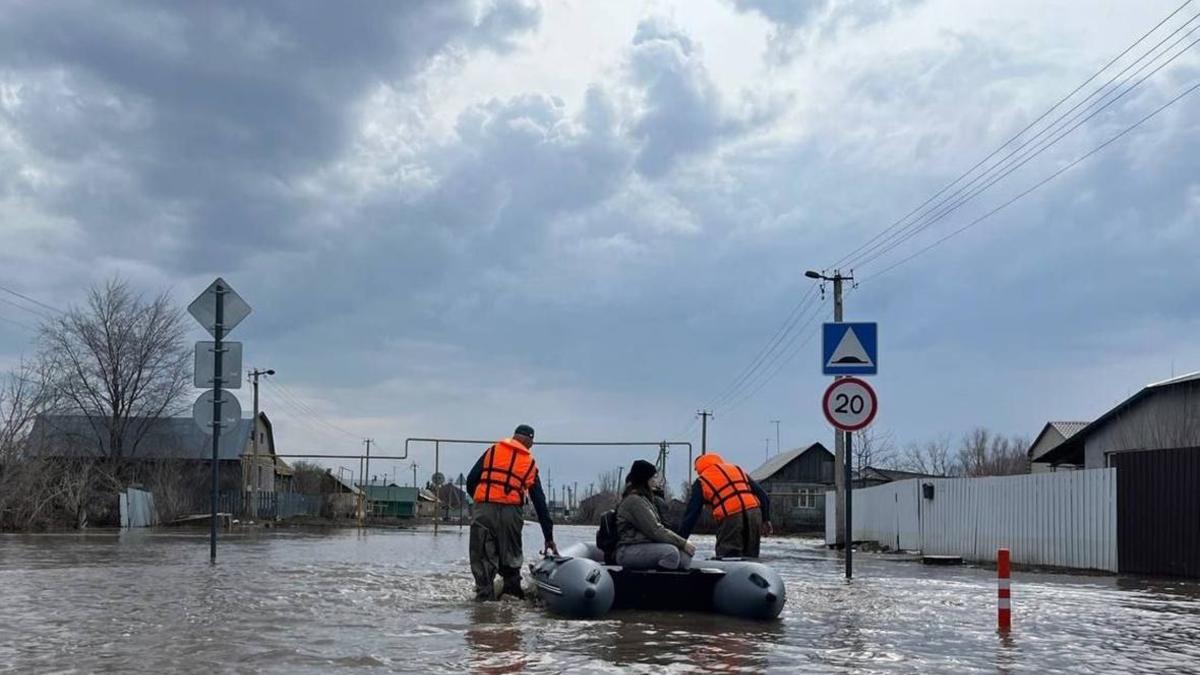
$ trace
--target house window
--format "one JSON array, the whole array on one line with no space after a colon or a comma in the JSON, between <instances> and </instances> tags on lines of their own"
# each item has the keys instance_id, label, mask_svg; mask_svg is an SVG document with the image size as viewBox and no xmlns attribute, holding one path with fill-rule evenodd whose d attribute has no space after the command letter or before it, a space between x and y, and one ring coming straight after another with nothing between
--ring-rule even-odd
<instances>
[{"instance_id":1,"label":"house window","mask_svg":"<svg viewBox=\"0 0 1200 675\"><path fill-rule=\"evenodd\" d=\"M265 433L261 431L259 431L259 443L261 444L265 443Z\"/></svg>"},{"instance_id":2,"label":"house window","mask_svg":"<svg viewBox=\"0 0 1200 675\"><path fill-rule=\"evenodd\" d=\"M796 507L804 509L812 509L817 507L817 494L815 490L802 490L797 493L796 502Z\"/></svg>"}]
</instances>

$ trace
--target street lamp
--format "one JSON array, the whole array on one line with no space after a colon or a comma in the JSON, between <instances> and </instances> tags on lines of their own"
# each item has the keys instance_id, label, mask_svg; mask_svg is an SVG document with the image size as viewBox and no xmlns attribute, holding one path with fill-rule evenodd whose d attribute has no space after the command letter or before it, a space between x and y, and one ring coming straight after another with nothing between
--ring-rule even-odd
<instances>
[{"instance_id":1,"label":"street lamp","mask_svg":"<svg viewBox=\"0 0 1200 675\"><path fill-rule=\"evenodd\" d=\"M272 369L263 370L253 369L248 374L251 380L253 388L253 419L251 427L252 453L251 465L249 471L251 486L249 497L249 503L245 511L248 516L257 517L259 484L262 480L261 471L258 462L259 437L258 422L260 412L259 399L259 379L263 376L274 376L276 372Z\"/></svg>"},{"instance_id":2,"label":"street lamp","mask_svg":"<svg viewBox=\"0 0 1200 675\"><path fill-rule=\"evenodd\" d=\"M828 279L823 275L815 271L809 270L805 272L805 276L809 278L816 279Z\"/></svg>"}]
</instances>

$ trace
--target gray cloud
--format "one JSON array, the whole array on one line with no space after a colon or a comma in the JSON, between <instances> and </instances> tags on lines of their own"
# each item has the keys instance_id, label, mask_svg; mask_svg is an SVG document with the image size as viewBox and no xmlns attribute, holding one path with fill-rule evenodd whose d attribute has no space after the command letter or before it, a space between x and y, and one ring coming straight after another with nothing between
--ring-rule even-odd
<instances>
[{"instance_id":1,"label":"gray cloud","mask_svg":"<svg viewBox=\"0 0 1200 675\"><path fill-rule=\"evenodd\" d=\"M664 19L651 18L640 23L635 34L631 59L632 76L645 93L644 110L634 125L633 133L644 142L637 163L640 172L650 177L659 177L668 171L679 157L711 149L732 125L723 119L720 99L690 38Z\"/></svg>"},{"instance_id":2,"label":"gray cloud","mask_svg":"<svg viewBox=\"0 0 1200 675\"><path fill-rule=\"evenodd\" d=\"M732 0L739 11L757 13L777 25L791 29L806 27L818 22L856 26L861 26L886 20L898 11L919 4L925 0L811 0L795 2L788 0Z\"/></svg>"},{"instance_id":3,"label":"gray cloud","mask_svg":"<svg viewBox=\"0 0 1200 675\"><path fill-rule=\"evenodd\" d=\"M186 5L85 3L71 6L29 2L9 9L0 21L0 58L10 66L9 85L17 92L6 116L28 147L61 171L61 183L42 199L61 214L88 222L98 248L121 255L149 233L168 231L175 245L160 253L173 264L193 268L234 264L256 248L297 248L305 245L301 235L313 205L295 183L342 151L351 132L353 104L373 83L405 81L437 55L480 47L507 49L514 33L529 29L539 18L538 8L515 2L492 3L477 18L473 2L374 3L351 12L329 12L319 3L266 2L249 4L232 2Z\"/></svg>"},{"instance_id":4,"label":"gray cloud","mask_svg":"<svg viewBox=\"0 0 1200 675\"><path fill-rule=\"evenodd\" d=\"M411 432L494 436L518 420L539 424L546 437L660 437L678 432L693 411L741 369L809 286L802 269L826 265L929 195L1038 112L1080 73L1034 46L1006 48L1004 35L953 33L921 52L838 65L801 105L758 119L729 112L738 93L718 90L706 66L723 55L661 18L629 23L629 40L611 50L614 64L577 102L529 84L440 113L454 120L444 136L429 131L423 78L450 77L481 48L504 56L540 18L536 6L521 4L380 4L352 17L328 17L307 5L75 5L76 13L29 2L0 17L0 203L7 242L0 257L29 287L69 290L110 270L115 255L153 286L171 284L188 297L215 272L225 273L256 309L238 331L251 359L272 368L342 425L397 439ZM849 317L882 321L887 372L878 379L885 403L880 421L906 440L984 423L1009 431L1034 430L1048 416L1088 416L1113 391L1145 379L1155 363L1200 358L1188 342L1200 311L1191 252L1199 249L1198 102L1188 101L1086 165L984 225L851 294ZM766 418L785 418L785 443L828 436L815 404L820 385L812 342L750 404L719 412L712 443L749 464L760 459ZM1175 82L1097 120L1090 132L929 233L914 248L954 228L1137 116L1196 73L1180 69ZM883 23L896 17L864 13L869 4L740 3L739 7L838 41L838 10ZM584 478L613 455L554 465ZM279 429L297 447L317 443L294 418Z\"/></svg>"}]
</instances>

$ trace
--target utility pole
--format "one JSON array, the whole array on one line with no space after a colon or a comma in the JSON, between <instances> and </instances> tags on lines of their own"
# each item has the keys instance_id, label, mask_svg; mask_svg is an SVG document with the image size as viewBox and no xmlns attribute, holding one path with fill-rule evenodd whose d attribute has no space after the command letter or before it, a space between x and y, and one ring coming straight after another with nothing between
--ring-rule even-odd
<instances>
[{"instance_id":1,"label":"utility pole","mask_svg":"<svg viewBox=\"0 0 1200 675\"><path fill-rule=\"evenodd\" d=\"M710 417L714 417L712 412L707 410L700 410L697 414L702 420L701 455L705 455L707 450L707 422ZM690 447L689 445L688 480L689 485L692 481L692 477L694 468L692 460L690 456Z\"/></svg>"},{"instance_id":2,"label":"utility pole","mask_svg":"<svg viewBox=\"0 0 1200 675\"><path fill-rule=\"evenodd\" d=\"M770 445L770 441L769 437L764 439L765 443L764 450L764 459L765 461L769 460L770 455L769 452Z\"/></svg>"},{"instance_id":3,"label":"utility pole","mask_svg":"<svg viewBox=\"0 0 1200 675\"><path fill-rule=\"evenodd\" d=\"M770 422L775 425L776 429L776 454L779 454L781 452L780 439L780 420L771 420Z\"/></svg>"},{"instance_id":4,"label":"utility pole","mask_svg":"<svg viewBox=\"0 0 1200 675\"><path fill-rule=\"evenodd\" d=\"M259 377L275 375L275 371L271 369L262 370L254 369L248 375L251 381L253 389L252 453L252 460L250 472L251 493L249 497L249 501L244 510L247 516L256 518L258 501L257 495L259 487L261 470L258 461L259 437L258 421L260 412L259 397Z\"/></svg>"},{"instance_id":5,"label":"utility pole","mask_svg":"<svg viewBox=\"0 0 1200 675\"><path fill-rule=\"evenodd\" d=\"M419 465L414 461L411 464L413 475L412 484L413 488L417 488L417 469Z\"/></svg>"},{"instance_id":6,"label":"utility pole","mask_svg":"<svg viewBox=\"0 0 1200 675\"><path fill-rule=\"evenodd\" d=\"M365 509L368 501L367 496L367 492L372 481L370 471L370 447L374 439L364 439L363 441L366 446L365 462L364 469L364 479L368 485L362 489L360 496L362 511L365 521Z\"/></svg>"},{"instance_id":7,"label":"utility pole","mask_svg":"<svg viewBox=\"0 0 1200 675\"><path fill-rule=\"evenodd\" d=\"M846 491L849 485L849 465L846 451L845 434L839 430L835 430L835 452L834 475L836 495L836 543L842 545L847 541L846 534ZM833 282L834 308L834 323L843 323L843 281L853 281L853 274L843 275L839 270L835 270L832 276L810 270L805 273L805 277ZM822 284L822 294L825 289Z\"/></svg>"},{"instance_id":8,"label":"utility pole","mask_svg":"<svg viewBox=\"0 0 1200 675\"><path fill-rule=\"evenodd\" d=\"M701 450L702 455L706 454L707 446L707 422L710 417L715 417L711 411L703 410L696 414L702 418L702 427Z\"/></svg>"}]
</instances>

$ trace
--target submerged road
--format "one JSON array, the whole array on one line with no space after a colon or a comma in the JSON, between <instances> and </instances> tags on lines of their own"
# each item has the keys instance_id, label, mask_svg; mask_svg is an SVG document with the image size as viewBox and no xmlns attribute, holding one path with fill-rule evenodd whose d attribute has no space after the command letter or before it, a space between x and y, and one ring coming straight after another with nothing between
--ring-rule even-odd
<instances>
[{"instance_id":1,"label":"submerged road","mask_svg":"<svg viewBox=\"0 0 1200 675\"><path fill-rule=\"evenodd\" d=\"M928 672L1200 672L1200 583L1016 573L1013 581L1014 631L1006 638L995 633L995 572L972 568L943 568L857 556L855 580L845 583L840 560L813 540L765 539L764 560L779 569L788 586L788 603L779 622L741 622L718 616L619 612L598 621L563 621L548 616L532 603L509 601L480 605L471 601L466 534L451 526L435 537L431 531L266 531L223 538L217 567L209 567L206 536L173 530L26 536L0 534L0 672L325 672L342 668L356 672ZM559 527L559 545L593 537L589 528ZM526 557L534 555L541 538L535 524L526 525ZM696 537L701 557L712 554L712 537Z\"/></svg>"}]
</instances>

